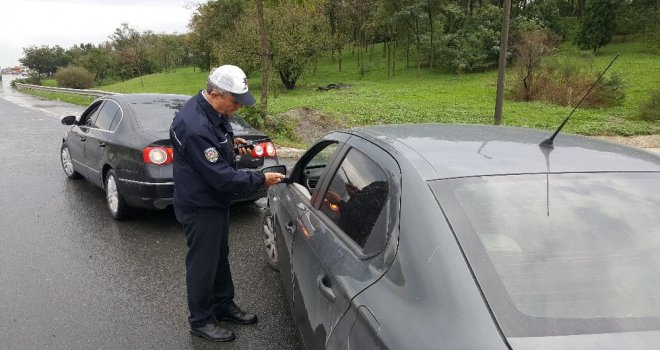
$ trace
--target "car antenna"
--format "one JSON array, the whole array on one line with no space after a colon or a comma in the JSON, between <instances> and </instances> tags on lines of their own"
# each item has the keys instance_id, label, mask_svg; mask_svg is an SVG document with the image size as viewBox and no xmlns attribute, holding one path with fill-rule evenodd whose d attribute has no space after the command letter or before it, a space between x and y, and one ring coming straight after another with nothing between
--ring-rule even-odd
<instances>
[{"instance_id":1,"label":"car antenna","mask_svg":"<svg viewBox=\"0 0 660 350\"><path fill-rule=\"evenodd\" d=\"M567 122L572 115L590 92L596 85L618 57L620 56L617 54L610 63L600 75L596 81L592 85L586 93L569 114L564 120L558 128L553 134L553 135L539 144L543 147L553 148L553 143L555 138Z\"/></svg>"}]
</instances>

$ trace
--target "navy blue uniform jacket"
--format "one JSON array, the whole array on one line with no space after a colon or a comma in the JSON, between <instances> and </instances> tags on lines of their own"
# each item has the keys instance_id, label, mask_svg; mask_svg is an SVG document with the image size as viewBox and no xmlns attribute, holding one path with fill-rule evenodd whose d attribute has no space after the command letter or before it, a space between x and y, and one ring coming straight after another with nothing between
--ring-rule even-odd
<instances>
[{"instance_id":1,"label":"navy blue uniform jacket","mask_svg":"<svg viewBox=\"0 0 660 350\"><path fill-rule=\"evenodd\" d=\"M231 125L226 117L221 117L212 107L200 92L185 103L175 117L170 130L170 136L174 150L173 157L174 196L173 201L175 208L188 211L195 211L199 209L225 209L229 207L233 198L244 192L254 192L264 185L264 175L259 172L237 170L233 145L233 131Z\"/></svg>"}]
</instances>

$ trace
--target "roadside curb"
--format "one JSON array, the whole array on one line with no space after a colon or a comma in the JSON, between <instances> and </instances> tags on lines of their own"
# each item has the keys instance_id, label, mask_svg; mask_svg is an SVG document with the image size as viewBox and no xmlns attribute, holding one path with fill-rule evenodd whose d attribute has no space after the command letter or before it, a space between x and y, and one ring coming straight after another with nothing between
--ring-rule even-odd
<instances>
[{"instance_id":1,"label":"roadside curb","mask_svg":"<svg viewBox=\"0 0 660 350\"><path fill-rule=\"evenodd\" d=\"M307 150L302 149L286 147L277 147L277 153L278 157L283 158L291 158L296 159L301 157L306 151Z\"/></svg>"}]
</instances>

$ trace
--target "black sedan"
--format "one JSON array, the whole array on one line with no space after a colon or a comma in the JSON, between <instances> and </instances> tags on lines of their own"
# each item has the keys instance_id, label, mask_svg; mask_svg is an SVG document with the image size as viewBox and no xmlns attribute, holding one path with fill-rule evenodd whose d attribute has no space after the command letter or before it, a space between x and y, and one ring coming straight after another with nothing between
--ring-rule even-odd
<instances>
[{"instance_id":1,"label":"black sedan","mask_svg":"<svg viewBox=\"0 0 660 350\"><path fill-rule=\"evenodd\" d=\"M288 182L269 188L268 205L261 218L268 263L278 268L288 304L307 348L315 349L657 349L660 339L660 157L647 152L577 136L559 135L551 148L538 145L548 136L547 132L508 127L455 125L399 125L353 129L329 134L313 146L290 171Z\"/></svg>"},{"instance_id":2,"label":"black sedan","mask_svg":"<svg viewBox=\"0 0 660 350\"><path fill-rule=\"evenodd\" d=\"M96 100L78 117L72 116L64 117L61 123L73 126L63 137L61 149L61 162L66 176L73 179L82 177L105 190L108 207L113 218L120 219L130 213L130 207L162 209L171 204L173 195L172 150L168 132L173 118L180 108L190 97L185 95L151 94L126 94L108 96ZM257 171L263 167L278 164L275 148L267 136L251 127L236 114L231 120L235 135L253 143L252 155L237 157L239 168ZM239 199L239 201L251 201L265 196L265 190Z\"/></svg>"}]
</instances>

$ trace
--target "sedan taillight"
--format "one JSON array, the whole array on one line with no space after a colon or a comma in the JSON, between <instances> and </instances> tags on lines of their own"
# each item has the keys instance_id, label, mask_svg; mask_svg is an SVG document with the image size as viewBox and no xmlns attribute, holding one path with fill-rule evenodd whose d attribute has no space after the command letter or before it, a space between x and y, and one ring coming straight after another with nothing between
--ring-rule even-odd
<instances>
[{"instance_id":1,"label":"sedan taillight","mask_svg":"<svg viewBox=\"0 0 660 350\"><path fill-rule=\"evenodd\" d=\"M251 149L251 154L253 158L268 157L274 157L278 154L277 153L275 146L270 142L267 142L263 143L258 143L254 144L252 150Z\"/></svg>"},{"instance_id":2,"label":"sedan taillight","mask_svg":"<svg viewBox=\"0 0 660 350\"><path fill-rule=\"evenodd\" d=\"M173 148L169 147L156 146L158 147L146 147L143 151L143 161L148 164L161 165L165 165L173 162Z\"/></svg>"}]
</instances>

